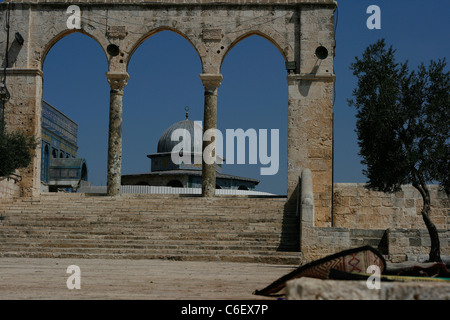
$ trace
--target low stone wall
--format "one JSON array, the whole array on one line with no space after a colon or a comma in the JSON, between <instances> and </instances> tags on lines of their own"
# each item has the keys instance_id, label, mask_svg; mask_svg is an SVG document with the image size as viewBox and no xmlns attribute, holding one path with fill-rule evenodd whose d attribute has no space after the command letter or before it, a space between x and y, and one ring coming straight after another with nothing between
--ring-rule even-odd
<instances>
[{"instance_id":1,"label":"low stone wall","mask_svg":"<svg viewBox=\"0 0 450 320\"><path fill-rule=\"evenodd\" d=\"M382 254L389 255L388 246L389 248L386 230L368 230L358 229L336 228L316 227L314 228L302 228L302 233L307 233L309 237L302 237L301 249L306 260L311 261L348 249L369 245L376 249Z\"/></svg>"},{"instance_id":2,"label":"low stone wall","mask_svg":"<svg viewBox=\"0 0 450 320\"><path fill-rule=\"evenodd\" d=\"M302 237L301 250L306 260L311 261L348 249L369 245L376 249L385 256L386 260L393 262L401 262L409 260L414 260L419 261L428 259L431 244L429 235L427 229L401 229L375 230L357 229L316 227L310 228L302 228ZM448 230L439 230L439 235L441 250L441 256L450 256L450 236Z\"/></svg>"},{"instance_id":3,"label":"low stone wall","mask_svg":"<svg viewBox=\"0 0 450 320\"><path fill-rule=\"evenodd\" d=\"M7 199L9 199L20 196L20 187L19 183L15 180L10 178L1 178L0 183L0 200Z\"/></svg>"},{"instance_id":4,"label":"low stone wall","mask_svg":"<svg viewBox=\"0 0 450 320\"><path fill-rule=\"evenodd\" d=\"M334 187L333 214L333 226L337 227L353 229L388 229L392 228L419 229L425 228L421 213L423 202L421 197L418 191L410 185L403 186L402 191L392 194L370 191L365 188L364 184L346 183L336 183ZM449 199L445 193L439 190L437 184L430 186L431 203L432 207L430 217L438 229L447 230L450 220L450 203Z\"/></svg>"},{"instance_id":5,"label":"low stone wall","mask_svg":"<svg viewBox=\"0 0 450 320\"><path fill-rule=\"evenodd\" d=\"M391 230L387 230L388 248L389 257L392 262L400 262L408 260L416 260L418 261L427 259L430 249L431 243L429 235L427 230L407 229L393 229ZM450 254L449 230L438 230L441 250L441 255L449 256Z\"/></svg>"},{"instance_id":6,"label":"low stone wall","mask_svg":"<svg viewBox=\"0 0 450 320\"><path fill-rule=\"evenodd\" d=\"M441 282L386 282L382 281L380 284L380 289L370 289L365 281L323 280L303 277L299 279L288 281L286 288L286 299L289 300L450 300L450 284Z\"/></svg>"},{"instance_id":7,"label":"low stone wall","mask_svg":"<svg viewBox=\"0 0 450 320\"><path fill-rule=\"evenodd\" d=\"M421 216L421 208L423 203L419 193L411 186L404 186L402 191L392 194L369 191L361 184L336 184L334 194L334 227L316 227L315 222L314 194L312 190L311 171L305 168L302 172L302 183L299 212L301 216L300 247L306 261L311 261L348 249L369 245L376 249L390 261L395 262L410 260L420 260L420 256L428 256L431 244L429 236ZM446 194L440 191L438 186L429 186L432 199L432 212L431 217L438 229L442 256L450 256L449 230L448 225L450 214L449 200Z\"/></svg>"}]
</instances>

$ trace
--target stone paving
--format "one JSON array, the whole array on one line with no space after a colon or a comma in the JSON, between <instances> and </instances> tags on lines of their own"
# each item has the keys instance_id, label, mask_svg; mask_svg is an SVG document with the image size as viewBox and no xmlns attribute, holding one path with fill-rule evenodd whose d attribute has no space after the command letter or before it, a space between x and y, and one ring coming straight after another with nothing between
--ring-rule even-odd
<instances>
[{"instance_id":1,"label":"stone paving","mask_svg":"<svg viewBox=\"0 0 450 320\"><path fill-rule=\"evenodd\" d=\"M277 299L258 296L252 294L255 289L260 289L296 268L294 266L246 263L220 262L194 262L190 261L103 259L0 258L0 300L38 300L42 299L51 300L80 300L84 299L95 300L139 300L254 300ZM67 268L71 265L77 265L81 270L80 283L80 289L68 289L67 280L72 274L67 272Z\"/></svg>"}]
</instances>

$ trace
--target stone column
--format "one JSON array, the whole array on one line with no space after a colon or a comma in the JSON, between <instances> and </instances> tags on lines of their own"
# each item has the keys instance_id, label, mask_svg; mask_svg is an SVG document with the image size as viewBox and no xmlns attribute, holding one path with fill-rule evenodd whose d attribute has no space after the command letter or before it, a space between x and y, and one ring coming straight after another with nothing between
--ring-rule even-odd
<instances>
[{"instance_id":1,"label":"stone column","mask_svg":"<svg viewBox=\"0 0 450 320\"><path fill-rule=\"evenodd\" d=\"M217 92L223 78L221 74L201 74L200 77L205 89L204 114L203 133L211 129L217 129ZM202 196L207 197L212 197L215 195L216 175L216 150L214 146L212 154L205 154L205 149L211 150L210 144L217 144L214 137L213 141L203 141L203 145L202 149L203 153L202 162ZM205 160L205 156L209 158L209 164Z\"/></svg>"},{"instance_id":2,"label":"stone column","mask_svg":"<svg viewBox=\"0 0 450 320\"><path fill-rule=\"evenodd\" d=\"M129 77L128 73L115 73L109 72L105 74L111 87L110 96L109 130L108 147L108 157L107 180L107 196L116 196L120 195L121 177L122 147L122 121L123 99L123 91Z\"/></svg>"}]
</instances>

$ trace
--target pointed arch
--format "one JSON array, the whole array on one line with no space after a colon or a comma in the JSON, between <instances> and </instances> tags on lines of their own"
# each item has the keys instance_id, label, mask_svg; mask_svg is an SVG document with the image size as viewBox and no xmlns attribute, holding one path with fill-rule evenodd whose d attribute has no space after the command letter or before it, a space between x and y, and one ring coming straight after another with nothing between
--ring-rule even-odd
<instances>
[{"instance_id":1,"label":"pointed arch","mask_svg":"<svg viewBox=\"0 0 450 320\"><path fill-rule=\"evenodd\" d=\"M76 146L79 147L78 151L69 152L70 156L88 159L94 168L91 182L96 185L102 184L106 177L108 118L109 108L108 83L104 73L108 71L109 62L104 48L98 38L81 30L65 30L52 38L43 49L44 56L40 63L42 63L43 77L41 94L44 99L51 102L58 110L66 115L78 125ZM59 150L51 156L58 158L68 156L65 152L61 154Z\"/></svg>"},{"instance_id":2,"label":"pointed arch","mask_svg":"<svg viewBox=\"0 0 450 320\"><path fill-rule=\"evenodd\" d=\"M131 79L127 85L127 93L124 97L123 126L123 147L122 157L123 161L122 172L126 174L135 174L139 172L146 172L148 168L145 159L147 154L155 152L158 140L163 132L172 124L185 118L185 106L191 107L191 115L195 120L198 115L203 114L202 107L202 85L199 77L202 67L198 54L191 42L187 40L185 36L178 31L171 28L162 27L154 30L141 37L134 47L132 56L127 63L126 67ZM141 141L142 149L132 147L132 141ZM147 119L145 125L141 126L132 125L135 120L141 121Z\"/></svg>"},{"instance_id":3,"label":"pointed arch","mask_svg":"<svg viewBox=\"0 0 450 320\"><path fill-rule=\"evenodd\" d=\"M280 53L279 46L274 46L272 41L267 42L267 38L253 32L249 32L233 41L233 49L237 44L236 48L220 67L224 80L220 89L218 115L218 127L220 131L229 128L243 128L244 131L253 128L257 133L261 130L266 130L267 156L276 154L277 159L272 157L273 165L278 165L276 174L262 177L261 169L266 166L260 161L256 164L249 163L244 166L237 166L228 154L224 169L229 170L229 174L260 180L259 190L282 195L286 195L287 165L288 95L288 85L286 79L287 72L285 66L286 56ZM245 158L249 159L251 150L248 144L245 148ZM257 143L256 148L261 148L261 144ZM264 137L260 134L258 141ZM272 153L272 146L275 153Z\"/></svg>"},{"instance_id":4,"label":"pointed arch","mask_svg":"<svg viewBox=\"0 0 450 320\"><path fill-rule=\"evenodd\" d=\"M147 33L140 38L132 47L129 53L128 54L128 58L126 62L126 70L128 70L128 67L131 60L134 54L139 47L147 40L153 36L161 32L165 31L169 31L174 33L180 36L190 43L193 48L197 54L197 55L202 66L202 71L203 69L203 60L196 45L194 43L189 37L179 30L171 27L165 26L163 26L155 29Z\"/></svg>"},{"instance_id":5,"label":"pointed arch","mask_svg":"<svg viewBox=\"0 0 450 320\"><path fill-rule=\"evenodd\" d=\"M222 57L219 70L223 69L222 68L223 63L225 59L231 50L239 43L248 38L252 36L258 36L268 41L273 45L275 46L282 56L285 61L288 61L290 57L289 58L290 54L289 46L287 46L283 49L279 43L280 43L280 38L278 41L273 38L269 36L265 33L259 30L254 30L245 33L239 36L235 39L231 41Z\"/></svg>"},{"instance_id":6,"label":"pointed arch","mask_svg":"<svg viewBox=\"0 0 450 320\"><path fill-rule=\"evenodd\" d=\"M41 70L43 70L43 68L46 58L48 54L56 43L70 35L75 33L79 33L84 35L92 39L101 47L102 51L105 56L106 61L109 65L108 60L108 56L106 50L99 39L81 29L74 29L70 30L66 30L53 37L50 41L48 41L42 52L41 63Z\"/></svg>"}]
</instances>

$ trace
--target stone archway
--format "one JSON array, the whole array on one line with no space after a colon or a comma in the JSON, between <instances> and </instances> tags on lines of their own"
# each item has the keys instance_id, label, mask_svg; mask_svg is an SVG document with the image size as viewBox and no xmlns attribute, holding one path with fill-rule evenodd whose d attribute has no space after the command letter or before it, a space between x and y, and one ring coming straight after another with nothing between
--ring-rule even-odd
<instances>
[{"instance_id":1,"label":"stone archway","mask_svg":"<svg viewBox=\"0 0 450 320\"><path fill-rule=\"evenodd\" d=\"M248 135L245 140L245 158L251 164L250 149L255 148L253 154L258 154L258 159L253 158L253 165L244 166L234 165L238 162L236 153L228 154L228 150L230 146L228 134L226 140L226 166L233 175L250 177L259 180L258 190L281 195L286 195L287 189L287 107L288 88L286 80L285 58L277 46L265 36L255 33L249 33L239 39L227 53L221 66L221 72L225 78L221 91L218 112L219 126L223 133L229 128L242 128ZM270 162L263 165L263 158L261 152L267 148L261 146L270 142L271 146L266 155L271 156ZM266 139L260 134L263 130L267 133ZM233 139L235 148L240 139ZM262 167L273 169L270 173ZM239 117L234 116L239 113ZM255 134L251 134L252 130Z\"/></svg>"},{"instance_id":2,"label":"stone archway","mask_svg":"<svg viewBox=\"0 0 450 320\"><path fill-rule=\"evenodd\" d=\"M313 176L317 226L331 226L332 152L332 104L334 40L334 11L337 4L332 0L298 0L286 1L274 0L217 2L213 0L158 0L154 1L138 0L100 0L86 1L76 0L69 4L79 6L81 22L80 31L92 37L100 44L107 57L109 69L106 77L111 86L108 159L108 194L117 196L120 192L121 164L121 126L123 93L128 80L127 65L133 52L148 35L157 30L168 29L175 30L186 37L196 49L201 59L203 72L200 77L205 89L204 120L204 130L217 128L217 94L223 77L220 73L220 67L224 57L231 47L249 34L263 35L276 45L287 61L288 103L288 198L294 201L302 168L310 168ZM6 105L6 110L20 110L6 118L8 127L13 130L22 126L28 134L37 136L41 135L42 62L49 49L58 39L71 32L67 25L69 3L64 0L8 0L0 5L0 21L4 22L6 10L10 12L11 30L20 34L24 40L23 46L8 49L4 40L0 44L0 60L4 62L6 49L15 55L6 69L9 90L12 98ZM21 183L22 193L27 196L37 196L40 192L41 149L36 147L36 156L28 169L22 171L23 178ZM202 191L204 196L213 196L215 187L215 166L204 163ZM315 49L319 46L325 46L331 54L327 59L320 60L315 55Z\"/></svg>"}]
</instances>

